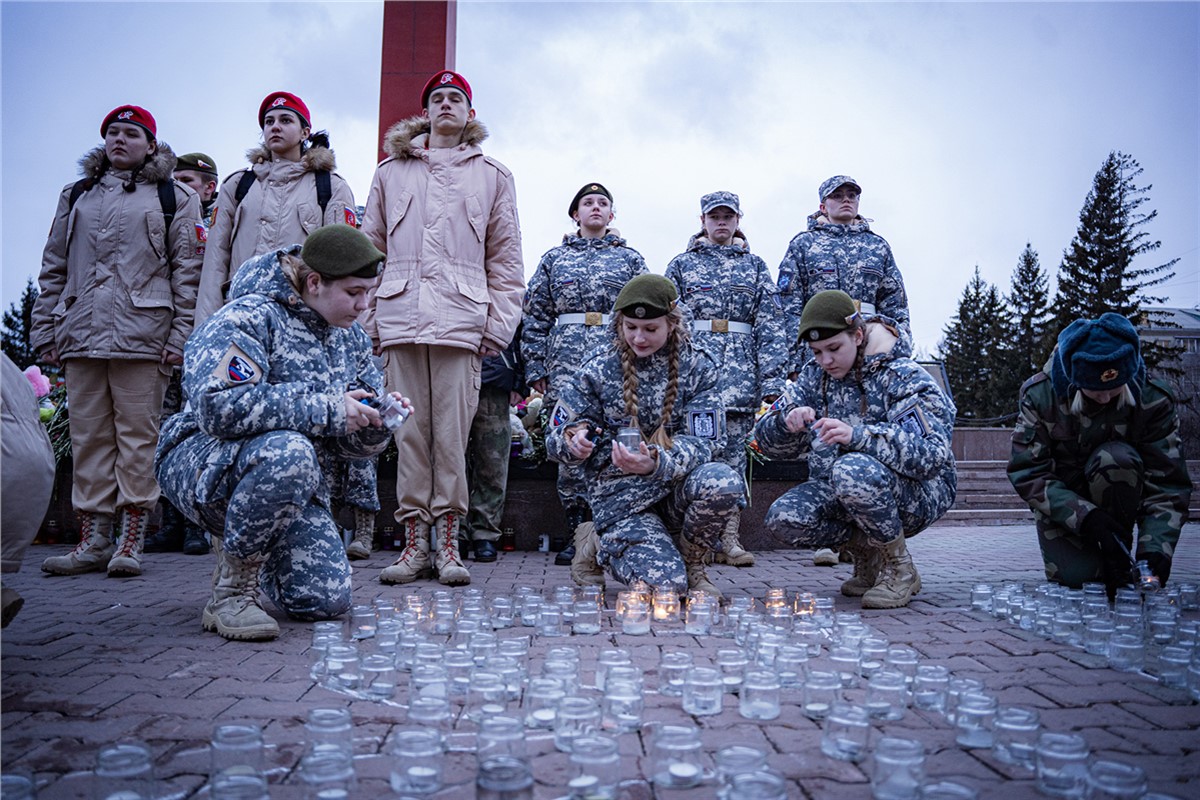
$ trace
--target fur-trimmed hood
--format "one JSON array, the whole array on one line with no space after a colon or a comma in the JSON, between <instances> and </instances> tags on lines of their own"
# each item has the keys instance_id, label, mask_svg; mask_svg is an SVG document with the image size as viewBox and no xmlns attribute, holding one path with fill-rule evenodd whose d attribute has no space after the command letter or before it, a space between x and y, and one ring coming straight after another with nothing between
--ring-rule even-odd
<instances>
[{"instance_id":1,"label":"fur-trimmed hood","mask_svg":"<svg viewBox=\"0 0 1200 800\"><path fill-rule=\"evenodd\" d=\"M720 246L712 242L707 236L705 232L701 232L691 236L685 249L687 251L697 250L706 247L715 247ZM739 248L749 253L750 249L746 235L739 228L736 229L733 237L727 246Z\"/></svg>"},{"instance_id":2,"label":"fur-trimmed hood","mask_svg":"<svg viewBox=\"0 0 1200 800\"><path fill-rule=\"evenodd\" d=\"M431 125L430 120L423 116L415 116L401 120L389 128L383 139L383 150L388 156L400 159L414 158L417 151L427 148ZM477 146L487 139L488 135L486 127L476 119L467 121L459 145Z\"/></svg>"},{"instance_id":3,"label":"fur-trimmed hood","mask_svg":"<svg viewBox=\"0 0 1200 800\"><path fill-rule=\"evenodd\" d=\"M143 167L138 176L138 180L147 183L155 183L172 178L177 161L176 155L166 142L158 139L156 152ZM95 181L106 172L122 172L115 168L107 158L105 148L100 146L91 150L79 160L80 175Z\"/></svg>"},{"instance_id":4,"label":"fur-trimmed hood","mask_svg":"<svg viewBox=\"0 0 1200 800\"><path fill-rule=\"evenodd\" d=\"M336 162L334 150L323 146L313 145L300 158L306 172L314 172L324 170L332 172L336 170ZM271 162L273 153L264 145L259 145L246 151L246 159L252 166Z\"/></svg>"}]
</instances>

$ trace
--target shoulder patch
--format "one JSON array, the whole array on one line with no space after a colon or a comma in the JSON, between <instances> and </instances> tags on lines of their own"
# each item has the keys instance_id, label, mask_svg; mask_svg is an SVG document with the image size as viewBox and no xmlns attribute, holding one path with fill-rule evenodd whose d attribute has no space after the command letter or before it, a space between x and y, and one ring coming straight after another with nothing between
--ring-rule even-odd
<instances>
[{"instance_id":1,"label":"shoulder patch","mask_svg":"<svg viewBox=\"0 0 1200 800\"><path fill-rule=\"evenodd\" d=\"M262 378L262 369L235 344L231 343L225 354L212 375L229 386L260 382Z\"/></svg>"},{"instance_id":2,"label":"shoulder patch","mask_svg":"<svg viewBox=\"0 0 1200 800\"><path fill-rule=\"evenodd\" d=\"M719 409L700 409L688 412L688 431L690 435L708 439L717 439L720 434L720 424L722 415Z\"/></svg>"},{"instance_id":3,"label":"shoulder patch","mask_svg":"<svg viewBox=\"0 0 1200 800\"><path fill-rule=\"evenodd\" d=\"M791 278L791 273L784 273L779 276L777 287L779 292L783 294L786 294L790 292Z\"/></svg>"},{"instance_id":4,"label":"shoulder patch","mask_svg":"<svg viewBox=\"0 0 1200 800\"><path fill-rule=\"evenodd\" d=\"M560 399L555 406L551 416L551 427L558 428L572 421L577 418L578 414Z\"/></svg>"},{"instance_id":5,"label":"shoulder patch","mask_svg":"<svg viewBox=\"0 0 1200 800\"><path fill-rule=\"evenodd\" d=\"M344 206L344 223L356 228L358 225L358 221L356 211L348 206Z\"/></svg>"},{"instance_id":6,"label":"shoulder patch","mask_svg":"<svg viewBox=\"0 0 1200 800\"><path fill-rule=\"evenodd\" d=\"M896 425L914 435L923 438L931 434L931 428L922 410L919 405L915 404L899 414L894 421Z\"/></svg>"}]
</instances>

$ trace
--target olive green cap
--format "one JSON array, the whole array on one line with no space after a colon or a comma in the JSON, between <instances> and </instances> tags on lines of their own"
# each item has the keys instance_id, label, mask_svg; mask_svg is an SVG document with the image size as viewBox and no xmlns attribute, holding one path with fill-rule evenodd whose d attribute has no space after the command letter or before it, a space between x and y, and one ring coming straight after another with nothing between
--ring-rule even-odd
<instances>
[{"instance_id":1,"label":"olive green cap","mask_svg":"<svg viewBox=\"0 0 1200 800\"><path fill-rule=\"evenodd\" d=\"M798 335L802 341L818 341L827 339L852 327L857 319L859 312L859 304L846 293L840 290L826 290L816 294L804 305Z\"/></svg>"},{"instance_id":2,"label":"olive green cap","mask_svg":"<svg viewBox=\"0 0 1200 800\"><path fill-rule=\"evenodd\" d=\"M305 264L323 277L334 279L348 277L373 278L379 274L379 266L387 257L370 242L367 236L349 225L333 224L321 228L309 235L302 248L301 257Z\"/></svg>"},{"instance_id":3,"label":"olive green cap","mask_svg":"<svg viewBox=\"0 0 1200 800\"><path fill-rule=\"evenodd\" d=\"M201 152L193 152L178 156L175 170L192 170L213 175L215 178L218 174L217 167L214 160L207 155Z\"/></svg>"},{"instance_id":4,"label":"olive green cap","mask_svg":"<svg viewBox=\"0 0 1200 800\"><path fill-rule=\"evenodd\" d=\"M664 316L674 308L678 295L675 285L668 279L660 275L650 274L641 274L632 279L621 289L612 310L622 312L627 316L638 319L652 319Z\"/></svg>"}]
</instances>

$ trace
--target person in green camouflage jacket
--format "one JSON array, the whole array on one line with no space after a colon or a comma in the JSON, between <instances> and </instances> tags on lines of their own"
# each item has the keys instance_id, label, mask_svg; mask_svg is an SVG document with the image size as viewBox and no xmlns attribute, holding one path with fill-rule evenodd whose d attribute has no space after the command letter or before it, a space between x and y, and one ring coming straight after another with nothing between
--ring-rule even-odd
<instances>
[{"instance_id":1,"label":"person in green camouflage jacket","mask_svg":"<svg viewBox=\"0 0 1200 800\"><path fill-rule=\"evenodd\" d=\"M1134 552L1165 585L1170 571L1172 556L1188 511L1191 483L1180 447L1174 398L1163 383L1147 379L1136 329L1128 320L1112 312L1093 320L1076 320L1059 335L1057 346L1045 367L1022 386L1018 421L1013 434L1008 476L1017 492L1033 508L1047 579L1076 588L1089 581L1103 581L1111 591L1134 580ZM1140 528L1134 548L1133 526Z\"/></svg>"}]
</instances>

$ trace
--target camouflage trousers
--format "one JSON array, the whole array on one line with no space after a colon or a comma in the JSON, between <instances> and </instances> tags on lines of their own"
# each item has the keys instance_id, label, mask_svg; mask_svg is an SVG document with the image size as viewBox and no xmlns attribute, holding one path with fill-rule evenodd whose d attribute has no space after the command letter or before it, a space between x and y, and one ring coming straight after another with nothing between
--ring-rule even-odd
<instances>
[{"instance_id":1,"label":"camouflage trousers","mask_svg":"<svg viewBox=\"0 0 1200 800\"><path fill-rule=\"evenodd\" d=\"M944 490L940 483L919 481L903 477L871 456L861 453L847 453L834 461L830 475L827 479L810 479L788 491L772 504L764 520L768 530L780 540L799 548L840 547L858 530L881 545L902 536L913 536L941 517L953 502L953 492Z\"/></svg>"},{"instance_id":2,"label":"camouflage trousers","mask_svg":"<svg viewBox=\"0 0 1200 800\"><path fill-rule=\"evenodd\" d=\"M756 418L752 412L726 412L726 447L713 459L731 467L736 474L743 477L743 499L739 506L745 508L749 485L745 480L748 458L745 446L751 437Z\"/></svg>"},{"instance_id":3,"label":"camouflage trousers","mask_svg":"<svg viewBox=\"0 0 1200 800\"><path fill-rule=\"evenodd\" d=\"M654 586L671 588L681 593L687 590L686 568L672 536L673 532L706 549L714 549L720 536L743 496L743 480L727 465L711 461L695 469L677 485L672 494L643 511L624 517L600 532L599 564L607 567L615 580L625 584L641 579Z\"/></svg>"},{"instance_id":4,"label":"camouflage trousers","mask_svg":"<svg viewBox=\"0 0 1200 800\"><path fill-rule=\"evenodd\" d=\"M470 429L467 451L467 479L469 491L469 508L462 534L471 541L497 541L500 537L511 451L512 435L510 421L509 391L485 385L480 390L478 407Z\"/></svg>"},{"instance_id":5,"label":"camouflage trousers","mask_svg":"<svg viewBox=\"0 0 1200 800\"><path fill-rule=\"evenodd\" d=\"M263 589L276 605L290 616L302 620L328 619L344 614L351 606L351 569L338 528L328 508L317 502L317 493L323 477L312 441L293 431L274 431L237 441L220 440L198 432L167 453L158 466L158 479L166 496L189 520L223 538L222 548L236 558L264 557L261 575Z\"/></svg>"},{"instance_id":6,"label":"camouflage trousers","mask_svg":"<svg viewBox=\"0 0 1200 800\"><path fill-rule=\"evenodd\" d=\"M346 459L338 462L336 469L337 474L331 489L333 503L337 506L346 506L376 512L380 509L377 482L377 457L363 459Z\"/></svg>"},{"instance_id":7,"label":"camouflage trousers","mask_svg":"<svg viewBox=\"0 0 1200 800\"><path fill-rule=\"evenodd\" d=\"M1123 527L1121 542L1133 553L1133 530L1143 494L1144 468L1142 460L1135 448L1123 442L1109 442L1097 448L1084 464L1082 484L1068 487L1112 515ZM1038 514L1036 524L1047 579L1077 589L1085 582L1105 581L1101 552L1098 544L1054 523Z\"/></svg>"}]
</instances>

